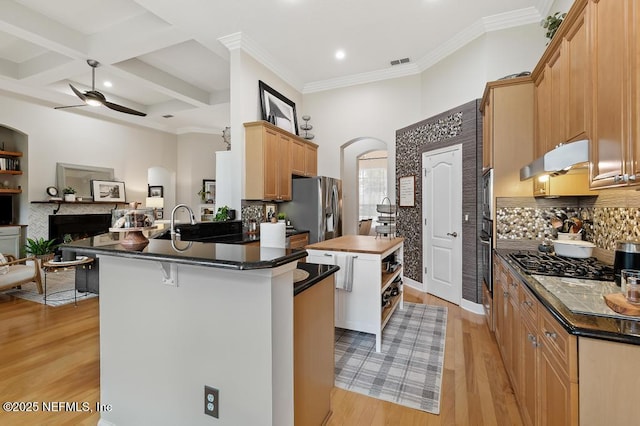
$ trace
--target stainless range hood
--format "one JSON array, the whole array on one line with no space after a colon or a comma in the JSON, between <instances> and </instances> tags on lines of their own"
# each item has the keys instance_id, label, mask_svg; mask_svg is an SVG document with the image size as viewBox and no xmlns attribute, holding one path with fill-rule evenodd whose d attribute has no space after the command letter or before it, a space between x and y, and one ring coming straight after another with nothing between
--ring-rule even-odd
<instances>
[{"instance_id":1,"label":"stainless range hood","mask_svg":"<svg viewBox=\"0 0 640 426\"><path fill-rule=\"evenodd\" d=\"M572 166L589 161L589 140L578 141L560 145L529 164L520 169L520 180L522 181L544 174L555 175L562 174L569 170Z\"/></svg>"}]
</instances>

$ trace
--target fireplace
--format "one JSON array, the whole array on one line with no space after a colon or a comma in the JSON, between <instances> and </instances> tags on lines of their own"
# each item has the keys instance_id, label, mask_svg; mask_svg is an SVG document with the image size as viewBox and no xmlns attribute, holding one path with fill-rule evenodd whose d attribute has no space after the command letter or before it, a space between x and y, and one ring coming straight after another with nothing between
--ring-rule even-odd
<instances>
[{"instance_id":1,"label":"fireplace","mask_svg":"<svg viewBox=\"0 0 640 426\"><path fill-rule=\"evenodd\" d=\"M62 243L65 235L69 235L73 241L75 240L101 234L106 233L111 225L111 213L105 213L103 214L83 214L61 215L49 215L49 239L55 239L56 244Z\"/></svg>"}]
</instances>

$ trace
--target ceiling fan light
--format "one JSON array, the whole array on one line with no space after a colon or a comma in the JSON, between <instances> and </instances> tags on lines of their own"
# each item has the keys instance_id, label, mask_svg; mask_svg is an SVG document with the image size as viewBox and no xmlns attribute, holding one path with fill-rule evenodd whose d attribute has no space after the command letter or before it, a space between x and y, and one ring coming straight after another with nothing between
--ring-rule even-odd
<instances>
[{"instance_id":1,"label":"ceiling fan light","mask_svg":"<svg viewBox=\"0 0 640 426\"><path fill-rule=\"evenodd\" d=\"M102 104L103 103L96 99L87 99L86 102L87 105L94 106L101 106Z\"/></svg>"}]
</instances>

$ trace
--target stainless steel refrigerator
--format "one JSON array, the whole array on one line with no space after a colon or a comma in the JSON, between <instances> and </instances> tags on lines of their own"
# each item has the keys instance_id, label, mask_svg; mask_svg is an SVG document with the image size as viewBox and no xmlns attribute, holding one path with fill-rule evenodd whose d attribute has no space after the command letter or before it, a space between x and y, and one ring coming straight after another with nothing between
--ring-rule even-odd
<instances>
[{"instance_id":1,"label":"stainless steel refrigerator","mask_svg":"<svg viewBox=\"0 0 640 426\"><path fill-rule=\"evenodd\" d=\"M342 199L341 180L329 177L319 176L307 178L297 178L292 180L292 201L280 205L278 210L285 213L296 230L310 230L309 242L313 243L341 236L342 219Z\"/></svg>"}]
</instances>

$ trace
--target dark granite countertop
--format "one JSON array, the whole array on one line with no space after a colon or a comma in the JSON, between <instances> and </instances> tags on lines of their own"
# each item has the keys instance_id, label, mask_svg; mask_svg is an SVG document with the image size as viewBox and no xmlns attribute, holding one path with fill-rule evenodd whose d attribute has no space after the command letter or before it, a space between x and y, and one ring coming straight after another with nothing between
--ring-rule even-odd
<instances>
[{"instance_id":1,"label":"dark granite countertop","mask_svg":"<svg viewBox=\"0 0 640 426\"><path fill-rule=\"evenodd\" d=\"M640 345L640 321L615 318L584 314L578 314L571 311L553 294L534 278L521 269L508 255L519 250L498 249L494 251L526 285L542 304L559 322L569 333L578 336L607 340L616 342Z\"/></svg>"},{"instance_id":2,"label":"dark granite countertop","mask_svg":"<svg viewBox=\"0 0 640 426\"><path fill-rule=\"evenodd\" d=\"M311 287L325 278L333 274L339 270L339 266L329 265L323 265L311 263L299 262L297 268L307 271L309 273L309 277L299 282L294 282L294 296L295 296Z\"/></svg>"},{"instance_id":3,"label":"dark granite countertop","mask_svg":"<svg viewBox=\"0 0 640 426\"><path fill-rule=\"evenodd\" d=\"M73 249L80 254L103 254L137 259L167 261L185 264L241 270L274 268L298 260L307 256L306 250L267 248L239 243L237 239L231 241L219 242L201 242L173 241L169 239L150 238L148 243L144 248L136 250L124 246L119 243L120 239L125 237L123 233L107 233L96 236L86 238L61 245L61 249Z\"/></svg>"}]
</instances>

